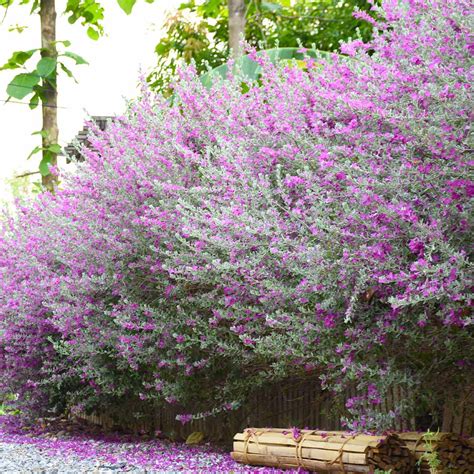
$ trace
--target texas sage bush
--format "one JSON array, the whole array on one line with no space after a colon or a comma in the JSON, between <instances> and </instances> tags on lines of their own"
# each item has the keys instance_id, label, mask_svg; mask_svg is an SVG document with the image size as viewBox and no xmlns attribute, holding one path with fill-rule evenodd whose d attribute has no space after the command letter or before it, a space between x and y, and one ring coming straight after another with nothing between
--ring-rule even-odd
<instances>
[{"instance_id":1,"label":"texas sage bush","mask_svg":"<svg viewBox=\"0 0 474 474\"><path fill-rule=\"evenodd\" d=\"M173 403L183 407L181 421L234 409L260 386L294 377L318 377L323 387L337 395L353 387L358 395L346 400L344 419L349 429L386 429L397 419L435 411L456 390L473 383L472 284L472 142L472 27L468 0L385 0L382 7L373 6L374 19L356 11L375 26L371 43L356 40L341 46L342 55L320 62L308 58L303 69L295 64L276 66L250 49L249 53L263 68L260 81L243 88L238 73L206 90L191 68L181 72L171 104L146 90L105 132L95 131L76 171L63 176L61 190L19 206L16 215L4 219L0 239L0 350L1 390L19 395L15 403L35 413L48 408L98 408L132 400L150 408ZM382 410L383 401L395 386L405 395L393 410Z\"/></svg>"}]
</instances>

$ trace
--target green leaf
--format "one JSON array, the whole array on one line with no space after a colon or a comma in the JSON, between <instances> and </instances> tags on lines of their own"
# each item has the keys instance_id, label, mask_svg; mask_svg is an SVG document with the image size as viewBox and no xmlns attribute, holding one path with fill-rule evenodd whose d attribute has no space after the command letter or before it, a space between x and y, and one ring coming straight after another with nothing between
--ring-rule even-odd
<instances>
[{"instance_id":1,"label":"green leaf","mask_svg":"<svg viewBox=\"0 0 474 474\"><path fill-rule=\"evenodd\" d=\"M11 26L8 28L8 32L16 32L21 34L24 30L28 29L28 26L22 26L18 24Z\"/></svg>"},{"instance_id":2,"label":"green leaf","mask_svg":"<svg viewBox=\"0 0 474 474\"><path fill-rule=\"evenodd\" d=\"M188 1L190 2L185 2L181 3L178 7L178 10L183 10L195 7L195 5L193 1ZM199 8L201 8L207 4L207 3L212 0L206 0L203 5L200 5Z\"/></svg>"},{"instance_id":3,"label":"green leaf","mask_svg":"<svg viewBox=\"0 0 474 474\"><path fill-rule=\"evenodd\" d=\"M242 94L246 94L250 89L249 85L245 82L241 82L241 92Z\"/></svg>"},{"instance_id":4,"label":"green leaf","mask_svg":"<svg viewBox=\"0 0 474 474\"><path fill-rule=\"evenodd\" d=\"M128 15L131 13L134 6L136 2L136 0L117 0L118 5L119 5L124 12Z\"/></svg>"},{"instance_id":5,"label":"green leaf","mask_svg":"<svg viewBox=\"0 0 474 474\"><path fill-rule=\"evenodd\" d=\"M66 52L61 55L64 56L65 56L70 58L74 60L76 64L76 65L85 64L89 64L84 58L77 54L69 51Z\"/></svg>"},{"instance_id":6,"label":"green leaf","mask_svg":"<svg viewBox=\"0 0 474 474\"><path fill-rule=\"evenodd\" d=\"M49 136L49 132L46 130L41 130L39 131L34 132L30 135L34 136L35 135L39 135L44 138L47 138Z\"/></svg>"},{"instance_id":7,"label":"green leaf","mask_svg":"<svg viewBox=\"0 0 474 474\"><path fill-rule=\"evenodd\" d=\"M70 47L71 45L71 41L67 40L60 40L53 42L56 44L61 44L65 47Z\"/></svg>"},{"instance_id":8,"label":"green leaf","mask_svg":"<svg viewBox=\"0 0 474 474\"><path fill-rule=\"evenodd\" d=\"M58 144L52 144L47 147L47 150L55 154L59 154L61 151L61 146Z\"/></svg>"},{"instance_id":9,"label":"green leaf","mask_svg":"<svg viewBox=\"0 0 474 474\"><path fill-rule=\"evenodd\" d=\"M303 68L303 62L300 62L307 56L316 59L326 59L330 58L330 53L314 49L307 49L305 54L301 53L299 47L287 47L283 48L273 48L266 50L262 50L257 53L259 55L267 55L274 64L281 63L293 64L293 60L296 60L296 65ZM244 78L250 81L257 81L262 73L262 68L247 55L239 58L236 62L234 68L234 72L240 72ZM225 78L228 73L227 64L224 64L200 76L201 83L209 89L219 78Z\"/></svg>"},{"instance_id":10,"label":"green leaf","mask_svg":"<svg viewBox=\"0 0 474 474\"><path fill-rule=\"evenodd\" d=\"M32 5L30 12L30 14L33 14L35 11L40 5L40 0L33 0ZM25 1L23 1L23 4L29 3L29 0Z\"/></svg>"},{"instance_id":11,"label":"green leaf","mask_svg":"<svg viewBox=\"0 0 474 474\"><path fill-rule=\"evenodd\" d=\"M42 185L41 182L36 181L31 184L33 184L33 188L32 192L35 194L38 194L43 192L44 190Z\"/></svg>"},{"instance_id":12,"label":"green leaf","mask_svg":"<svg viewBox=\"0 0 474 474\"><path fill-rule=\"evenodd\" d=\"M33 92L34 86L38 84L41 78L37 75L28 73L17 74L9 84L6 91L8 95L14 98L21 100L28 95Z\"/></svg>"},{"instance_id":13,"label":"green leaf","mask_svg":"<svg viewBox=\"0 0 474 474\"><path fill-rule=\"evenodd\" d=\"M65 72L67 76L71 78L77 83L79 83L78 82L74 76L71 70L64 65L63 63L59 62L59 65L61 69Z\"/></svg>"},{"instance_id":14,"label":"green leaf","mask_svg":"<svg viewBox=\"0 0 474 474\"><path fill-rule=\"evenodd\" d=\"M40 97L39 96L36 92L30 100L29 104L29 108L32 110L33 110L38 107L40 101Z\"/></svg>"},{"instance_id":15,"label":"green leaf","mask_svg":"<svg viewBox=\"0 0 474 474\"><path fill-rule=\"evenodd\" d=\"M30 153L27 158L28 159L29 159L35 154L41 151L43 148L39 146L36 146Z\"/></svg>"},{"instance_id":16,"label":"green leaf","mask_svg":"<svg viewBox=\"0 0 474 474\"><path fill-rule=\"evenodd\" d=\"M99 39L99 33L91 27L90 26L87 30L87 34L89 37L90 38L95 41Z\"/></svg>"},{"instance_id":17,"label":"green leaf","mask_svg":"<svg viewBox=\"0 0 474 474\"><path fill-rule=\"evenodd\" d=\"M261 4L262 9L270 11L278 11L282 9L282 5L264 0Z\"/></svg>"},{"instance_id":18,"label":"green leaf","mask_svg":"<svg viewBox=\"0 0 474 474\"><path fill-rule=\"evenodd\" d=\"M39 170L42 176L46 176L50 174L49 167L49 166L51 162L51 156L50 156L47 154L46 154L41 161L39 165Z\"/></svg>"},{"instance_id":19,"label":"green leaf","mask_svg":"<svg viewBox=\"0 0 474 474\"><path fill-rule=\"evenodd\" d=\"M56 66L57 62L56 58L48 57L43 57L38 63L36 69L37 72L41 77L46 78L50 76L56 69Z\"/></svg>"},{"instance_id":20,"label":"green leaf","mask_svg":"<svg viewBox=\"0 0 474 474\"><path fill-rule=\"evenodd\" d=\"M161 42L157 44L155 48L155 52L159 55L162 55L168 52L169 48L168 45L162 42Z\"/></svg>"},{"instance_id":21,"label":"green leaf","mask_svg":"<svg viewBox=\"0 0 474 474\"><path fill-rule=\"evenodd\" d=\"M12 69L16 69L22 66L26 61L32 57L32 55L39 49L33 49L26 51L18 51L14 52L10 58L0 69L1 70Z\"/></svg>"},{"instance_id":22,"label":"green leaf","mask_svg":"<svg viewBox=\"0 0 474 474\"><path fill-rule=\"evenodd\" d=\"M218 17L221 9L222 4L222 0L206 0L204 3L198 6L198 11L204 18L209 17L214 18ZM191 8L195 5L188 4L187 8Z\"/></svg>"}]
</instances>

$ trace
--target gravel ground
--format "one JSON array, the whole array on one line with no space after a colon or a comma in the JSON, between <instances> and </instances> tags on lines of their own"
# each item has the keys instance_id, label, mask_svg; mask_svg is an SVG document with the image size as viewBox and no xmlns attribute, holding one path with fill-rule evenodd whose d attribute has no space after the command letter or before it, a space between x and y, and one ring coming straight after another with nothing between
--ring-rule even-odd
<instances>
[{"instance_id":1,"label":"gravel ground","mask_svg":"<svg viewBox=\"0 0 474 474\"><path fill-rule=\"evenodd\" d=\"M42 448L29 444L0 443L0 473L11 474L28 474L32 473L39 474L73 474L84 473L107 474L122 472L127 472L137 474L152 472L145 469L136 468L128 466L126 462L106 463L92 459L81 459L79 456L71 455L65 458L50 454Z\"/></svg>"},{"instance_id":2,"label":"gravel ground","mask_svg":"<svg viewBox=\"0 0 474 474\"><path fill-rule=\"evenodd\" d=\"M172 452L167 445L161 451L156 444L151 447L149 443L120 443L104 441L78 439L55 441L50 442L42 438L35 437L27 441L13 442L0 442L0 474L24 474L28 473L45 474L72 474L89 473L100 474L125 473L142 474L183 472L196 473L240 473L263 472L258 469L248 469L234 463L227 454L213 452L203 448L201 453L198 447L191 450L186 446L173 444Z\"/></svg>"},{"instance_id":3,"label":"gravel ground","mask_svg":"<svg viewBox=\"0 0 474 474\"><path fill-rule=\"evenodd\" d=\"M154 474L183 472L188 473L217 474L290 473L277 469L244 466L233 461L227 451L209 444L190 446L146 435L136 436L113 433L101 433L95 428L63 419L37 423L27 427L22 425L17 416L0 416L0 474L7 474L80 474L84 473L107 474L123 472L138 474Z\"/></svg>"}]
</instances>

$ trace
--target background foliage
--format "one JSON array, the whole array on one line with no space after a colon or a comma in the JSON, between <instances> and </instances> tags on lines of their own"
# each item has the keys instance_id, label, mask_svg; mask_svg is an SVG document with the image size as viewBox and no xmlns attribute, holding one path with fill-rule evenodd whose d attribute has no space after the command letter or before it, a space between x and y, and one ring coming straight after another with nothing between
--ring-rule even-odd
<instances>
[{"instance_id":1,"label":"background foliage","mask_svg":"<svg viewBox=\"0 0 474 474\"><path fill-rule=\"evenodd\" d=\"M251 45L260 49L268 49L278 47L296 47L301 46L326 51L338 50L341 41L359 37L367 40L371 33L371 26L352 15L354 9L369 11L370 3L366 0L349 0L344 2L332 0L279 0L275 1L247 0L245 40ZM227 0L206 0L202 2L192 0L181 4L177 11L170 14L165 25L165 35L155 48L158 58L157 66L148 78L152 88L169 93L168 84L176 78L177 67L195 61L198 73L206 72L208 67L215 68L226 62L229 54L228 39L228 22Z\"/></svg>"}]
</instances>

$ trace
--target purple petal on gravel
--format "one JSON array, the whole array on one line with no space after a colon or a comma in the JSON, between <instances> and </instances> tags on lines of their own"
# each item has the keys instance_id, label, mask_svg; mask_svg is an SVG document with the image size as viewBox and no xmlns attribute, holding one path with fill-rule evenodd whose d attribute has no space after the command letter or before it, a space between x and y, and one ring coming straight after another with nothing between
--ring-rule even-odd
<instances>
[{"instance_id":1,"label":"purple petal on gravel","mask_svg":"<svg viewBox=\"0 0 474 474\"><path fill-rule=\"evenodd\" d=\"M160 439L144 440L132 435L114 434L69 433L60 436L56 433L36 427L24 427L18 417L10 416L0 416L0 443L4 443L20 445L30 444L40 449L47 455L61 458L76 457L112 464L120 463L127 470L132 467L145 469L149 472L169 472L174 471L217 473L281 473L290 471L263 467L247 466L234 462L227 451L209 444L191 446Z\"/></svg>"}]
</instances>

